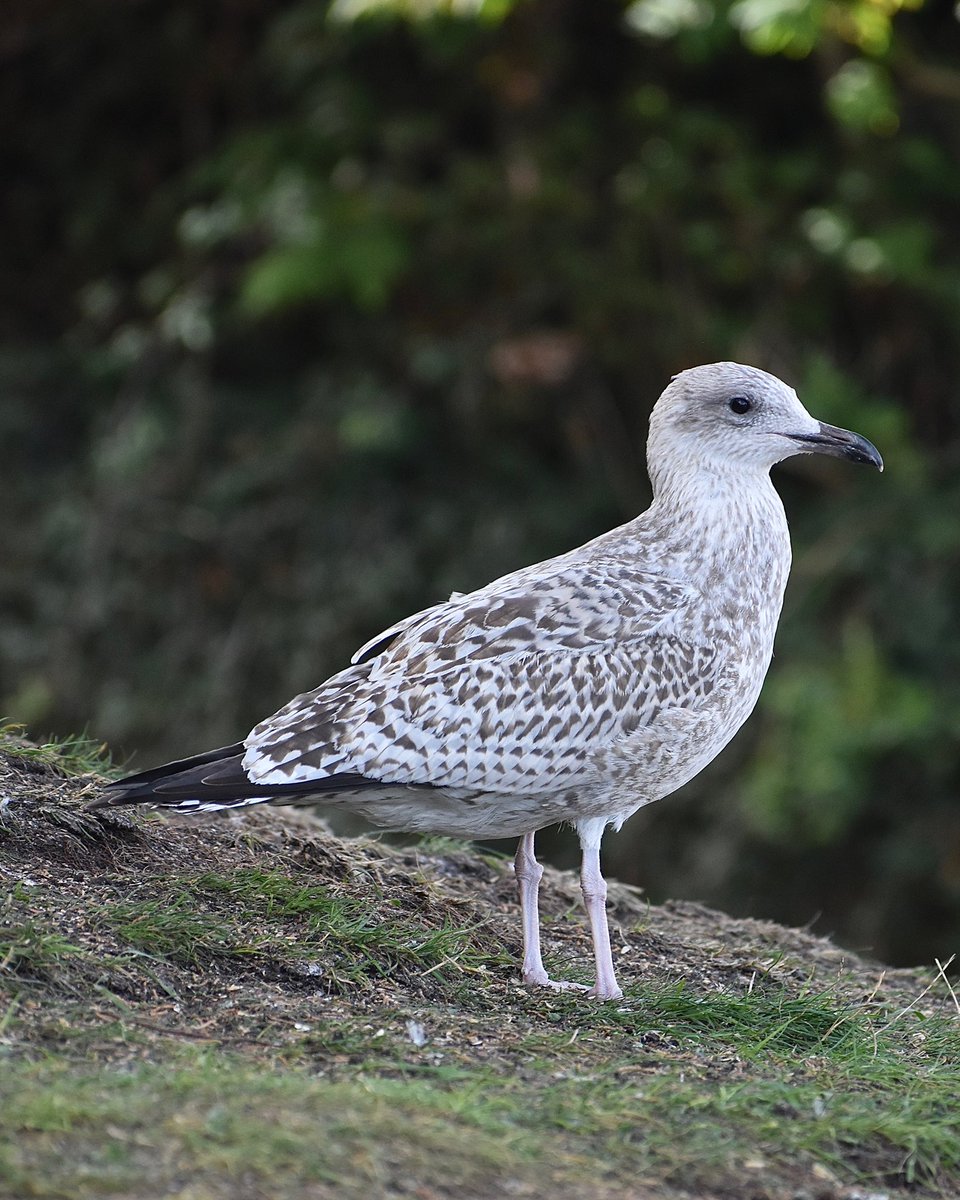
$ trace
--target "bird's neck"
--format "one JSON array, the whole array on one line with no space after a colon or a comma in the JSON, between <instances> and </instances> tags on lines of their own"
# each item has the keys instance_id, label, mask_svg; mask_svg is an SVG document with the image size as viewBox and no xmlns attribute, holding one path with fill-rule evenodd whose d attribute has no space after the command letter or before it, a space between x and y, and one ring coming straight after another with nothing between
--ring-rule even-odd
<instances>
[{"instance_id":1,"label":"bird's neck","mask_svg":"<svg viewBox=\"0 0 960 1200\"><path fill-rule=\"evenodd\" d=\"M687 577L707 592L736 572L763 578L770 597L782 597L791 558L789 532L782 504L766 470L732 472L704 470L701 464L696 471L660 472L654 481L654 500L649 510L639 519L661 545L666 560L676 557Z\"/></svg>"}]
</instances>

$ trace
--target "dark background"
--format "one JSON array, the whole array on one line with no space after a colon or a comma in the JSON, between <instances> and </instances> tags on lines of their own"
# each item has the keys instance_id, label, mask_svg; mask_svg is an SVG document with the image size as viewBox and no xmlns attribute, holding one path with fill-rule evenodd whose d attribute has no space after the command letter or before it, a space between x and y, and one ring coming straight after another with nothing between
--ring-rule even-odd
<instances>
[{"instance_id":1,"label":"dark background","mask_svg":"<svg viewBox=\"0 0 960 1200\"><path fill-rule=\"evenodd\" d=\"M697 0L433 2L186 0L8 1L0 11L0 504L0 710L36 736L87 731L139 765L224 743L341 665L355 645L412 610L574 545L638 512L649 500L642 450L648 410L673 371L722 357L747 361L785 376L816 416L866 433L885 453L885 476L835 462L795 461L775 471L794 530L796 560L773 668L756 716L721 759L679 795L638 815L606 846L609 871L660 896L694 896L736 912L806 923L895 962L919 962L956 951L960 929L960 586L960 27L951 4L832 0L807 5ZM553 853L569 862L572 841L561 834Z\"/></svg>"}]
</instances>

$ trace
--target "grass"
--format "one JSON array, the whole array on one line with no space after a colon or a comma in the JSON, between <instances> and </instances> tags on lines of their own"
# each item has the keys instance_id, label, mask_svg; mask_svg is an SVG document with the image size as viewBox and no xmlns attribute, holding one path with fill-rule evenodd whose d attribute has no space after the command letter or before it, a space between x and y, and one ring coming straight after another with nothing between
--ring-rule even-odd
<instances>
[{"instance_id":1,"label":"grass","mask_svg":"<svg viewBox=\"0 0 960 1200\"><path fill-rule=\"evenodd\" d=\"M0 1086L5 1122L17 1133L0 1158L11 1192L29 1185L31 1195L102 1196L137 1189L146 1162L151 1164L151 1194L166 1194L177 1178L221 1179L233 1194L279 1195L311 1183L327 1183L343 1196L366 1196L391 1174L422 1176L438 1156L463 1189L472 1189L505 1170L522 1169L533 1148L525 1131L515 1130L494 1099L484 1102L472 1090L456 1091L421 1080L329 1082L299 1071L265 1072L236 1059L182 1051L173 1071L147 1064L128 1074L64 1072L62 1065L42 1064L4 1076ZM37 1166L42 1162L47 1177L38 1190ZM53 1148L58 1161L49 1171Z\"/></svg>"},{"instance_id":2,"label":"grass","mask_svg":"<svg viewBox=\"0 0 960 1200\"><path fill-rule=\"evenodd\" d=\"M66 775L77 776L91 774L110 776L119 774L119 770L113 762L112 754L106 744L90 737L85 733L62 738L51 737L41 744L25 740L25 726L11 722L0 722L0 744L6 754L24 761L51 768Z\"/></svg>"},{"instance_id":3,"label":"grass","mask_svg":"<svg viewBox=\"0 0 960 1200\"><path fill-rule=\"evenodd\" d=\"M403 975L458 975L486 971L493 957L475 927L456 926L445 912L439 924L421 911L403 912L401 898L381 895L377 904L334 893L332 889L292 879L282 873L253 867L239 870L228 876L206 871L191 878L152 879L149 897L101 906L100 918L124 943L148 954L197 965L211 956L240 958L258 956L298 968L301 973L323 975L329 988L371 986L375 980Z\"/></svg>"},{"instance_id":4,"label":"grass","mask_svg":"<svg viewBox=\"0 0 960 1200\"><path fill-rule=\"evenodd\" d=\"M780 991L693 996L682 983L645 998L644 1014L658 1038L679 1045L690 1039L729 1046L742 1058L756 1062L769 1055L800 1055L842 1051L849 1044L859 1044L866 1035L866 1019L862 1011L851 1005L839 1005L835 998L813 992L793 998ZM583 1026L591 1029L594 1019L607 1029L621 1020L630 1025L636 1016L631 1012L609 1014L601 1007L584 1014Z\"/></svg>"},{"instance_id":5,"label":"grass","mask_svg":"<svg viewBox=\"0 0 960 1200\"><path fill-rule=\"evenodd\" d=\"M25 921L17 924L5 925L0 931L0 972L9 972L23 975L48 972L56 968L66 956L82 953L80 949L72 944L56 931L44 927L40 922Z\"/></svg>"},{"instance_id":6,"label":"grass","mask_svg":"<svg viewBox=\"0 0 960 1200\"><path fill-rule=\"evenodd\" d=\"M59 931L40 919L21 919L16 914L18 907L30 901L28 889L19 881L9 891L0 905L0 979L14 975L26 976L50 973L58 967L66 957L82 953L81 949L67 940Z\"/></svg>"},{"instance_id":7,"label":"grass","mask_svg":"<svg viewBox=\"0 0 960 1200\"><path fill-rule=\"evenodd\" d=\"M339 1067L315 1061L263 1061L190 1047L167 1046L162 1062L148 1061L120 1070L47 1059L6 1063L0 1078L0 1112L7 1137L0 1168L12 1195L29 1180L32 1196L128 1194L149 1160L153 1194L164 1194L179 1175L220 1180L237 1195L282 1194L312 1181L338 1188L337 1195L361 1197L395 1179L430 1180L439 1161L450 1188L470 1196L548 1185L555 1195L588 1194L593 1182L652 1179L685 1183L767 1177L788 1180L801 1162L820 1176L882 1189L900 1183L937 1189L937 1181L960 1170L960 1132L954 1108L960 1089L960 1043L954 1023L905 1017L902 1026L879 1032L879 1022L850 1017L842 1004L833 1013L841 1037L805 1036L794 1046L758 1047L761 1017L732 1007L710 1010L677 991L634 998L629 1010L586 1022L575 1000L559 1004L564 1030L539 1036L519 1072L499 1063L446 1064L429 1042L419 1049L404 1038L399 1017L384 1017L391 1030L375 1055ZM681 1054L671 1070L644 1047L651 1020L671 1012ZM820 1030L831 1001L822 995L791 1008L792 1025ZM753 1055L750 1072L736 1052L720 1074L713 1060L718 1032L725 1046ZM927 1047L918 1058L910 1046L921 1035ZM745 1026L752 1031L744 1046L738 1041Z\"/></svg>"}]
</instances>

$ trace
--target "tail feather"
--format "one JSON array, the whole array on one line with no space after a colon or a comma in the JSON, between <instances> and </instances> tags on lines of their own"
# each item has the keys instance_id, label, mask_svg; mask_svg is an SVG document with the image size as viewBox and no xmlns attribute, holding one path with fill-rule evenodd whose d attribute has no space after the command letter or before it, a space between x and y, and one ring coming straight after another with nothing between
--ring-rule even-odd
<instances>
[{"instance_id":1,"label":"tail feather","mask_svg":"<svg viewBox=\"0 0 960 1200\"><path fill-rule=\"evenodd\" d=\"M251 782L242 765L244 746L242 742L188 758L174 761L108 784L102 795L88 806L90 810L141 803L187 810L226 808L262 803L290 803L327 793L383 786L380 782L358 774L343 773L296 783L264 785Z\"/></svg>"},{"instance_id":2,"label":"tail feather","mask_svg":"<svg viewBox=\"0 0 960 1200\"><path fill-rule=\"evenodd\" d=\"M222 747L180 760L176 760L126 777L108 784L106 790L127 789L131 787L145 785L151 782L165 779L179 772L209 764L218 764L243 753L245 748L241 741L228 746Z\"/></svg>"}]
</instances>

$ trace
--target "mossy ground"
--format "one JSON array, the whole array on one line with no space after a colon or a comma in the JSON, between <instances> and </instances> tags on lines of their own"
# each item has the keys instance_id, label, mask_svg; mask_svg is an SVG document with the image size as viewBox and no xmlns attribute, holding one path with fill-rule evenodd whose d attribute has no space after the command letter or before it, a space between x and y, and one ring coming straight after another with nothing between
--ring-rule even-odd
<instances>
[{"instance_id":1,"label":"mossy ground","mask_svg":"<svg viewBox=\"0 0 960 1200\"><path fill-rule=\"evenodd\" d=\"M79 760L10 744L0 765L0 1105L0 1195L14 1197L324 1198L541 1196L793 1200L960 1196L960 1011L947 979L935 972L884 971L809 934L756 921L735 921L690 903L651 908L631 889L612 887L611 919L626 996L619 1004L596 1005L577 994L529 993L516 982L519 924L510 863L448 842L411 849L334 838L296 812L256 811L219 819L167 821L147 813L83 813L97 787L86 749ZM548 870L544 890L545 953L556 973L586 980L590 951L574 878Z\"/></svg>"}]
</instances>

